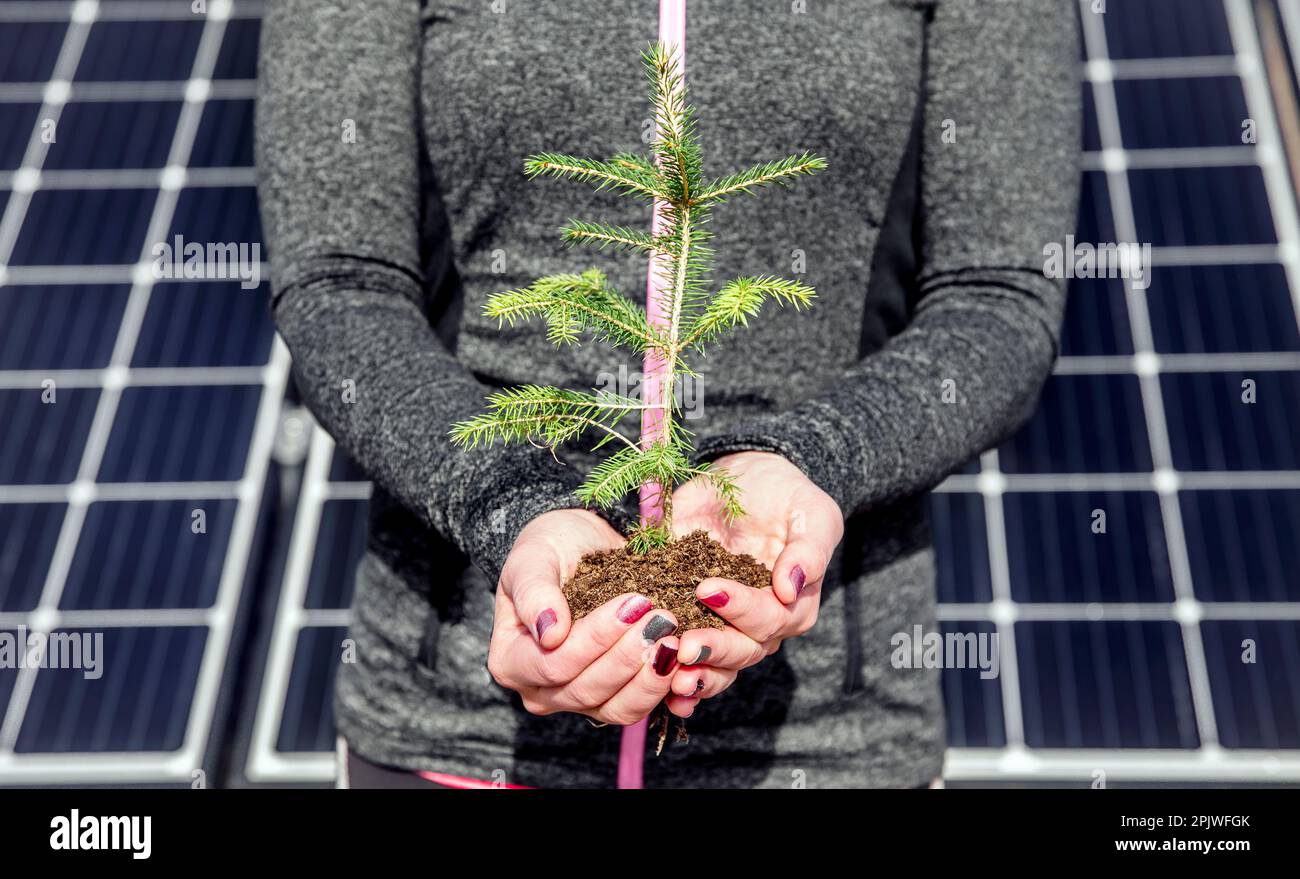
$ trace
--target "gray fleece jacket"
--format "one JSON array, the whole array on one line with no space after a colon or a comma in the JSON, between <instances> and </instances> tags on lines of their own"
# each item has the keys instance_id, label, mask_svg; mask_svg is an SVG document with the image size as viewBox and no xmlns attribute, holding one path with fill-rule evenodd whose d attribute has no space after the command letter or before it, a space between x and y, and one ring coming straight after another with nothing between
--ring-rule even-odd
<instances>
[{"instance_id":1,"label":"gray fleece jacket","mask_svg":"<svg viewBox=\"0 0 1300 879\"><path fill-rule=\"evenodd\" d=\"M945 730L937 671L893 668L890 635L937 624L925 494L937 481L1014 430L1031 410L1056 353L1064 290L1043 274L1043 247L1073 228L1079 117L1074 14L1070 0L690 0L686 64L711 176L806 149L828 157L830 170L789 189L731 201L715 211L716 278L767 273L804 280L820 292L811 312L767 315L726 338L705 364L701 417L690 420L703 458L745 448L781 452L838 501L848 516L846 536L825 583L819 623L695 711L691 740L647 761L646 786L912 786L939 774ZM523 157L545 150L600 156L641 148L650 120L637 53L657 34L654 0L571 0L543 3L431 0L272 0L263 28L257 144L261 205L273 265L275 319L293 355L298 387L314 414L375 482L368 550L359 569L352 636L358 661L341 666L335 700L337 723L353 750L374 762L545 786L612 786L620 732L572 715L533 717L486 672L493 590L503 560L522 525L545 511L579 505L572 493L593 458L575 447L558 460L529 446L458 452L446 440L449 424L477 413L491 388L534 381L587 389L639 363L598 343L555 350L539 323L501 330L480 315L485 296L549 274L601 265L617 288L636 297L645 288L645 260L565 250L555 232L569 216L648 228L648 211L636 202L567 182L524 180Z\"/></svg>"}]
</instances>

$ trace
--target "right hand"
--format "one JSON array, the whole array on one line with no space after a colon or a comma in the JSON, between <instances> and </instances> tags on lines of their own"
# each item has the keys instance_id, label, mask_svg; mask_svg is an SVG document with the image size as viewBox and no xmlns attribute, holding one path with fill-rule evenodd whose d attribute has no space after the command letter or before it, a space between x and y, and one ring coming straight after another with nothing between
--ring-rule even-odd
<instances>
[{"instance_id":1,"label":"right hand","mask_svg":"<svg viewBox=\"0 0 1300 879\"><path fill-rule=\"evenodd\" d=\"M678 639L672 635L678 621L666 610L651 611L650 600L633 592L615 597L574 624L560 587L586 553L623 547L625 541L607 522L588 510L556 510L535 518L521 531L506 560L497 589L493 627L487 667L497 684L520 693L525 709L538 716L563 711L579 713L604 724L631 725L648 716L668 692L677 664Z\"/></svg>"}]
</instances>

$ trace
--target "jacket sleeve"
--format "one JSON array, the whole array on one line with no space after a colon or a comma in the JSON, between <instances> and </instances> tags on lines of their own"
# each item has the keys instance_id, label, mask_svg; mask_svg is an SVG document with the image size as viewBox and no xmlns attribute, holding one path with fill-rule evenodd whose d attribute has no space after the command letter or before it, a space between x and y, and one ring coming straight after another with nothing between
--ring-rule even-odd
<instances>
[{"instance_id":1,"label":"jacket sleeve","mask_svg":"<svg viewBox=\"0 0 1300 879\"><path fill-rule=\"evenodd\" d=\"M836 500L845 514L928 489L975 454L1007 437L1028 418L1057 353L1064 305L1064 283L1044 276L1044 246L1069 234L1074 224L1079 173L1077 24L1072 4L1063 0L940 0L927 27L921 169L921 296L911 323L884 347L843 371L825 392L788 411L757 416L699 444L705 459L748 448L782 453ZM944 143L945 119L956 140Z\"/></svg>"},{"instance_id":2,"label":"jacket sleeve","mask_svg":"<svg viewBox=\"0 0 1300 879\"><path fill-rule=\"evenodd\" d=\"M275 321L291 352L298 386L311 412L377 484L464 551L494 582L519 530L532 518L552 509L582 506L572 494L578 476L532 446L455 450L447 437L450 424L480 411L487 391L441 343L421 309L423 277L419 259L418 81L421 33L418 0L277 0L269 5L262 31L256 144L260 202L273 268Z\"/></svg>"}]
</instances>

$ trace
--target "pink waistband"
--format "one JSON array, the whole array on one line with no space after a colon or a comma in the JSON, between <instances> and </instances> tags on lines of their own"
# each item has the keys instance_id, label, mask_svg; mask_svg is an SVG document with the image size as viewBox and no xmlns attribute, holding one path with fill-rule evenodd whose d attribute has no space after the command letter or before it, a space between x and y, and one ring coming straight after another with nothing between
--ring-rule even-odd
<instances>
[{"instance_id":1,"label":"pink waistband","mask_svg":"<svg viewBox=\"0 0 1300 879\"><path fill-rule=\"evenodd\" d=\"M533 789L528 786L470 778L436 772L420 770L414 774L428 781L447 787L458 789Z\"/></svg>"}]
</instances>

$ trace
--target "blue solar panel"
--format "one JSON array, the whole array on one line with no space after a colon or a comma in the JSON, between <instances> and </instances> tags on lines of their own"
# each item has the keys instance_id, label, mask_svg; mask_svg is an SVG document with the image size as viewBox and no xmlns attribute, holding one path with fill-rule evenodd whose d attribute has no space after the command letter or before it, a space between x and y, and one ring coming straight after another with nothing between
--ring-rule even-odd
<instances>
[{"instance_id":1,"label":"blue solar panel","mask_svg":"<svg viewBox=\"0 0 1300 879\"><path fill-rule=\"evenodd\" d=\"M37 605L55 546L66 505L51 503L32 503L28 504L0 504L0 612L32 611Z\"/></svg>"},{"instance_id":2,"label":"blue solar panel","mask_svg":"<svg viewBox=\"0 0 1300 879\"><path fill-rule=\"evenodd\" d=\"M68 26L61 22L6 22L0 29L0 82L44 82L51 76Z\"/></svg>"},{"instance_id":3,"label":"blue solar panel","mask_svg":"<svg viewBox=\"0 0 1300 879\"><path fill-rule=\"evenodd\" d=\"M345 609L351 606L356 570L365 549L368 501L347 499L327 501L322 508L315 552L304 605L308 609L332 608Z\"/></svg>"},{"instance_id":4,"label":"blue solar panel","mask_svg":"<svg viewBox=\"0 0 1300 879\"><path fill-rule=\"evenodd\" d=\"M175 128L181 108L179 101L74 101L64 107L55 130L56 140L49 146L44 165L47 169L160 168L166 164L170 143L170 134Z\"/></svg>"},{"instance_id":5,"label":"blue solar panel","mask_svg":"<svg viewBox=\"0 0 1300 879\"><path fill-rule=\"evenodd\" d=\"M1060 353L1065 356L1108 356L1132 354L1133 350L1123 283L1120 279L1102 278L1070 280Z\"/></svg>"},{"instance_id":6,"label":"blue solar panel","mask_svg":"<svg viewBox=\"0 0 1300 879\"><path fill-rule=\"evenodd\" d=\"M59 606L65 610L210 608L217 593L236 506L233 500L194 499L166 501L123 501L92 503L88 508L77 549Z\"/></svg>"},{"instance_id":7,"label":"blue solar panel","mask_svg":"<svg viewBox=\"0 0 1300 879\"><path fill-rule=\"evenodd\" d=\"M63 190L40 190L33 194L25 222L10 260L13 265L109 264L134 264L140 256L156 194L155 190L132 188Z\"/></svg>"},{"instance_id":8,"label":"blue solar panel","mask_svg":"<svg viewBox=\"0 0 1300 879\"><path fill-rule=\"evenodd\" d=\"M1096 242L1116 240L1109 193L1105 176L1102 172L1088 171L1083 174L1080 186L1078 220L1075 234L1078 241Z\"/></svg>"},{"instance_id":9,"label":"blue solar panel","mask_svg":"<svg viewBox=\"0 0 1300 879\"><path fill-rule=\"evenodd\" d=\"M0 370L37 370L102 368L108 364L129 290L126 285L76 285L0 287Z\"/></svg>"},{"instance_id":10,"label":"blue solar panel","mask_svg":"<svg viewBox=\"0 0 1300 879\"><path fill-rule=\"evenodd\" d=\"M342 450L335 447L331 460L328 479L332 482L350 482L359 481L364 482L369 480L368 475Z\"/></svg>"},{"instance_id":11,"label":"blue solar panel","mask_svg":"<svg viewBox=\"0 0 1300 879\"><path fill-rule=\"evenodd\" d=\"M19 167L24 155L40 108L38 104L0 104L0 170L13 170Z\"/></svg>"},{"instance_id":12,"label":"blue solar panel","mask_svg":"<svg viewBox=\"0 0 1300 879\"><path fill-rule=\"evenodd\" d=\"M1180 470L1204 470L1225 471L1257 470L1300 471L1300 379L1300 371L1260 371L1165 374L1161 379L1175 467ZM1256 403L1243 400L1250 391L1245 382L1255 383Z\"/></svg>"},{"instance_id":13,"label":"blue solar panel","mask_svg":"<svg viewBox=\"0 0 1300 879\"><path fill-rule=\"evenodd\" d=\"M1180 500L1193 582L1197 597L1203 601L1220 602L1300 602L1300 528L1300 490L1200 490L1180 493Z\"/></svg>"},{"instance_id":14,"label":"blue solar panel","mask_svg":"<svg viewBox=\"0 0 1300 879\"><path fill-rule=\"evenodd\" d=\"M287 692L285 697L283 718L278 732L276 748L281 752L317 752L333 750L334 745L334 730L332 700L333 684L339 665L341 646L346 634L345 627L306 627L299 633Z\"/></svg>"},{"instance_id":15,"label":"blue solar panel","mask_svg":"<svg viewBox=\"0 0 1300 879\"><path fill-rule=\"evenodd\" d=\"M93 388L56 388L52 402L42 402L42 389L0 389L0 423L6 426L0 433L0 484L26 485L70 482L76 475L80 455L88 433L100 392Z\"/></svg>"},{"instance_id":16,"label":"blue solar panel","mask_svg":"<svg viewBox=\"0 0 1300 879\"><path fill-rule=\"evenodd\" d=\"M1158 247L1258 244L1276 242L1264 180L1259 168L1251 166L1226 166L1222 167L1131 169L1128 175L1139 239Z\"/></svg>"},{"instance_id":17,"label":"blue solar panel","mask_svg":"<svg viewBox=\"0 0 1300 879\"><path fill-rule=\"evenodd\" d=\"M261 244L262 232L256 192L253 186L235 187L210 187L188 188L181 191L170 235L182 235L186 241L207 242L230 242L248 245Z\"/></svg>"},{"instance_id":18,"label":"blue solar panel","mask_svg":"<svg viewBox=\"0 0 1300 879\"><path fill-rule=\"evenodd\" d=\"M1117 80L1113 85L1126 149L1151 149L1230 146L1242 146L1242 122L1250 117L1240 80L1236 77L1212 77Z\"/></svg>"},{"instance_id":19,"label":"blue solar panel","mask_svg":"<svg viewBox=\"0 0 1300 879\"><path fill-rule=\"evenodd\" d=\"M189 164L193 167L216 167L245 168L253 166L253 101L242 99L230 100L211 100L207 102Z\"/></svg>"},{"instance_id":20,"label":"blue solar panel","mask_svg":"<svg viewBox=\"0 0 1300 879\"><path fill-rule=\"evenodd\" d=\"M171 751L180 748L208 631L201 627L110 628L103 631L101 677L89 680L83 669L47 669L38 674L15 748L16 753L108 752L113 751Z\"/></svg>"},{"instance_id":21,"label":"blue solar panel","mask_svg":"<svg viewBox=\"0 0 1300 879\"><path fill-rule=\"evenodd\" d=\"M269 289L265 283L254 289L244 289L238 281L205 281L197 282L156 284L131 365L140 367L254 366L266 363L271 349L274 333L269 307Z\"/></svg>"},{"instance_id":22,"label":"blue solar panel","mask_svg":"<svg viewBox=\"0 0 1300 879\"><path fill-rule=\"evenodd\" d=\"M1214 696L1214 710L1222 744L1228 748L1300 749L1300 690L1296 688L1295 672L1300 666L1300 622L1293 620L1251 621L1219 620L1204 622L1201 627L1206 648L1207 666Z\"/></svg>"},{"instance_id":23,"label":"blue solar panel","mask_svg":"<svg viewBox=\"0 0 1300 879\"><path fill-rule=\"evenodd\" d=\"M1290 351L1300 350L1300 333L1285 272L1280 263L1226 265L1170 266L1156 269L1146 294L1150 309L1152 329L1156 351L1175 353L1212 353Z\"/></svg>"},{"instance_id":24,"label":"blue solar panel","mask_svg":"<svg viewBox=\"0 0 1300 879\"><path fill-rule=\"evenodd\" d=\"M228 23L224 40L214 70L213 79L255 79L257 71L257 56L260 21L254 18L240 18Z\"/></svg>"},{"instance_id":25,"label":"blue solar panel","mask_svg":"<svg viewBox=\"0 0 1300 879\"><path fill-rule=\"evenodd\" d=\"M1107 0L1103 15L1110 58L1117 59L1230 55L1234 52L1221 0Z\"/></svg>"},{"instance_id":26,"label":"blue solar panel","mask_svg":"<svg viewBox=\"0 0 1300 879\"><path fill-rule=\"evenodd\" d=\"M243 473L262 386L197 385L193 386L129 387L124 392L97 479L104 482L155 481L238 481Z\"/></svg>"},{"instance_id":27,"label":"blue solar panel","mask_svg":"<svg viewBox=\"0 0 1300 879\"><path fill-rule=\"evenodd\" d=\"M1083 150L1088 151L1096 151L1101 149L1100 135L1099 133L1094 92L1090 84L1085 81L1082 86L1083 110Z\"/></svg>"},{"instance_id":28,"label":"blue solar panel","mask_svg":"<svg viewBox=\"0 0 1300 879\"><path fill-rule=\"evenodd\" d=\"M1054 375L1047 383L1041 396L1037 415L1024 429L999 449L1001 469L1009 473L1038 472L1088 472L1111 473L1151 470L1152 465L1144 421L1135 417L1143 411L1137 378L1132 375ZM1087 437L1089 442L1077 442L1080 437Z\"/></svg>"},{"instance_id":29,"label":"blue solar panel","mask_svg":"<svg viewBox=\"0 0 1300 879\"><path fill-rule=\"evenodd\" d=\"M205 23L197 17L193 20L153 21L99 21L91 28L75 78L80 81L130 81L185 80L189 78Z\"/></svg>"},{"instance_id":30,"label":"blue solar panel","mask_svg":"<svg viewBox=\"0 0 1300 879\"><path fill-rule=\"evenodd\" d=\"M10 696L18 675L18 669L0 667L0 711L7 711ZM0 633L16 637L17 631L0 629Z\"/></svg>"},{"instance_id":31,"label":"blue solar panel","mask_svg":"<svg viewBox=\"0 0 1300 879\"><path fill-rule=\"evenodd\" d=\"M1015 629L1027 745L1038 748L1193 748L1199 744L1179 626L1170 622L1107 621L1097 622L1017 622Z\"/></svg>"},{"instance_id":32,"label":"blue solar panel","mask_svg":"<svg viewBox=\"0 0 1300 879\"><path fill-rule=\"evenodd\" d=\"M936 582L938 599L942 603L987 602L993 598L987 546L987 535L983 496L974 493L941 492L933 495L930 507L931 528L935 544L944 548L937 558Z\"/></svg>"},{"instance_id":33,"label":"blue solar panel","mask_svg":"<svg viewBox=\"0 0 1300 879\"><path fill-rule=\"evenodd\" d=\"M979 667L950 668L943 669L942 682L946 713L947 733L950 746L970 748L1001 748L1007 744L1003 713L1003 705L1000 681L995 677L982 676ZM945 636L974 634L987 637L995 634L996 627L987 620L948 620L941 627Z\"/></svg>"},{"instance_id":34,"label":"blue solar panel","mask_svg":"<svg viewBox=\"0 0 1300 879\"><path fill-rule=\"evenodd\" d=\"M1020 602L1170 602L1174 597L1159 501L1153 492L1013 492L1003 495L1012 597Z\"/></svg>"},{"instance_id":35,"label":"blue solar panel","mask_svg":"<svg viewBox=\"0 0 1300 879\"><path fill-rule=\"evenodd\" d=\"M67 15L69 4L7 8L0 24L0 80L17 84L0 92L0 170L17 170L26 157L34 164L3 179L36 187L13 199L8 185L0 189L5 225L18 233L0 259L20 285L0 285L0 612L36 626L70 620L106 636L105 676L91 681L72 670L0 671L0 703L7 713L0 736L0 756L23 775L22 753L185 751L187 765L204 765L208 736L226 729L226 718L213 716L213 692L227 663L224 639L245 650L247 639L236 614L240 586L261 570L255 554L268 518L259 514L278 406L288 368L283 348L274 346L265 283L246 290L233 280L152 281L135 270L153 245L145 240L151 217L199 244L254 243L261 237L250 186L251 87L226 83L228 95L205 113L207 89L191 87L240 73L255 54L256 25L238 18L257 8L238 2L228 23L220 4L205 14L144 21L162 7L118 5L94 23L18 23L9 17ZM123 766L110 759L79 756L59 763L116 780L177 781L176 761L162 758ZM196 167L237 169L191 177L203 190L163 194L141 169L159 169L175 155ZM58 120L53 144L32 136L40 116ZM53 370L57 383L57 404L41 403L41 383ZM51 78L75 80L71 93L44 85ZM220 644L199 674L209 636ZM72 481L80 471L95 474L95 486ZM202 139L190 157L175 148ZM206 516L196 534L194 510Z\"/></svg>"}]
</instances>

